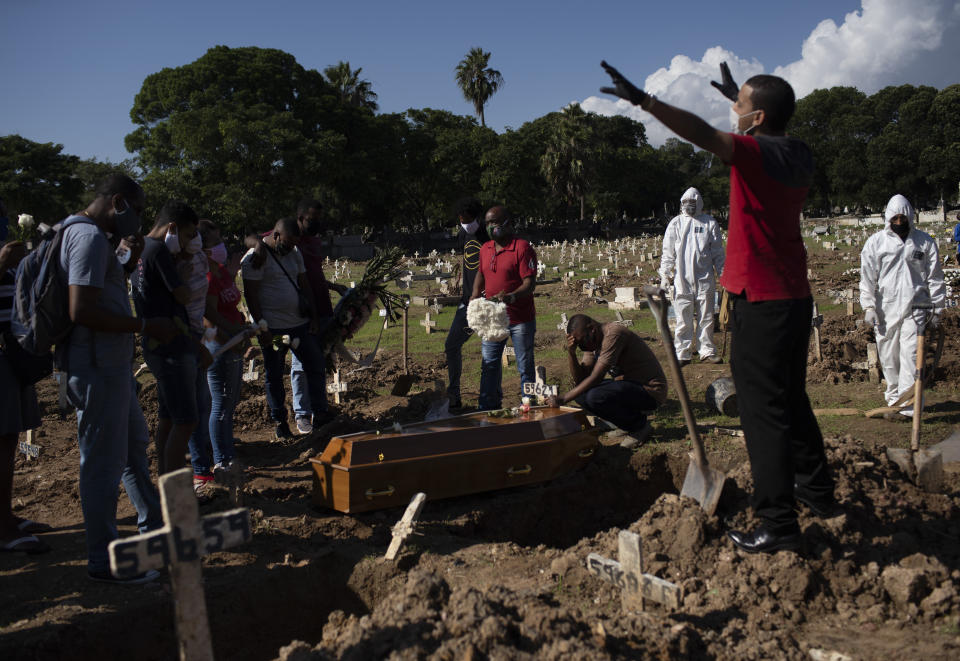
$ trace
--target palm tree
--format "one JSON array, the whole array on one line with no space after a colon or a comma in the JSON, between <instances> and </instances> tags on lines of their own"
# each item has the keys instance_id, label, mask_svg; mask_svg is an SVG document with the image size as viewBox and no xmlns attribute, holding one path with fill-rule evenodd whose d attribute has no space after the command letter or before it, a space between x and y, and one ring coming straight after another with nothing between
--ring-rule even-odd
<instances>
[{"instance_id":1,"label":"palm tree","mask_svg":"<svg viewBox=\"0 0 960 661\"><path fill-rule=\"evenodd\" d=\"M564 109L558 118L541 161L541 171L554 194L563 199L570 209L579 202L579 214L581 223L585 218L585 196L589 178L594 145L594 137L586 115L579 104L573 103Z\"/></svg>"},{"instance_id":2,"label":"palm tree","mask_svg":"<svg viewBox=\"0 0 960 661\"><path fill-rule=\"evenodd\" d=\"M503 84L503 77L499 71L489 68L488 64L491 53L485 52L478 46L470 50L466 56L458 65L456 69L456 80L465 98L473 104L475 112L480 120L481 125L485 127L484 106L490 98Z\"/></svg>"},{"instance_id":3,"label":"palm tree","mask_svg":"<svg viewBox=\"0 0 960 661\"><path fill-rule=\"evenodd\" d=\"M377 99L378 95L373 92L369 81L359 79L362 67L352 70L348 61L341 61L334 65L326 67L323 72L329 82L337 91L343 104L355 107L367 108L373 111L378 109Z\"/></svg>"}]
</instances>

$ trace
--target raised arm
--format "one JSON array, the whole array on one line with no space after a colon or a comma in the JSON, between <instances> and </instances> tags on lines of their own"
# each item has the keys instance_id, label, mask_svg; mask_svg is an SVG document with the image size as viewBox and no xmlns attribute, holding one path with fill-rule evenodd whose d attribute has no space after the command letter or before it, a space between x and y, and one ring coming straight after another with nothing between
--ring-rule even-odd
<instances>
[{"instance_id":1,"label":"raised arm","mask_svg":"<svg viewBox=\"0 0 960 661\"><path fill-rule=\"evenodd\" d=\"M730 134L716 129L699 117L690 112L660 101L635 86L616 69L604 61L600 64L610 76L614 87L601 87L601 92L614 95L640 107L654 116L678 136L701 148L716 154L725 162L729 163L733 154L733 139ZM726 90L715 84L726 95Z\"/></svg>"}]
</instances>

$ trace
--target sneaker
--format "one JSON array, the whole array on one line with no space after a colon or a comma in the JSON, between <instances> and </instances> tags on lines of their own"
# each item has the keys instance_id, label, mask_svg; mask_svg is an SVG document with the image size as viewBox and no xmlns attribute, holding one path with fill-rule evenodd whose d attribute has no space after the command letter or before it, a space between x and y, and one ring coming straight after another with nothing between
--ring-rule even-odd
<instances>
[{"instance_id":1,"label":"sneaker","mask_svg":"<svg viewBox=\"0 0 960 661\"><path fill-rule=\"evenodd\" d=\"M88 576L92 581L117 585L138 585L147 583L155 580L160 577L160 572L152 569L131 577L119 578L114 576L108 571L88 571Z\"/></svg>"},{"instance_id":2,"label":"sneaker","mask_svg":"<svg viewBox=\"0 0 960 661\"><path fill-rule=\"evenodd\" d=\"M293 440L294 437L289 427L287 422L279 422L276 426L275 437L277 441L286 441Z\"/></svg>"},{"instance_id":3,"label":"sneaker","mask_svg":"<svg viewBox=\"0 0 960 661\"><path fill-rule=\"evenodd\" d=\"M644 426L636 430L626 433L620 443L620 446L626 448L632 448L642 444L647 440L652 432L652 426L648 421Z\"/></svg>"},{"instance_id":4,"label":"sneaker","mask_svg":"<svg viewBox=\"0 0 960 661\"><path fill-rule=\"evenodd\" d=\"M213 476L205 476L202 478L194 478L193 486L198 503L198 505L203 505L209 502L213 499L213 495L210 492L209 487L213 480Z\"/></svg>"},{"instance_id":5,"label":"sneaker","mask_svg":"<svg viewBox=\"0 0 960 661\"><path fill-rule=\"evenodd\" d=\"M313 431L313 426L309 418L305 417L296 417L296 426L299 433L304 434L311 434Z\"/></svg>"},{"instance_id":6,"label":"sneaker","mask_svg":"<svg viewBox=\"0 0 960 661\"><path fill-rule=\"evenodd\" d=\"M701 358L701 362L705 362L713 364L720 364L723 362L721 357L715 354L704 358Z\"/></svg>"}]
</instances>

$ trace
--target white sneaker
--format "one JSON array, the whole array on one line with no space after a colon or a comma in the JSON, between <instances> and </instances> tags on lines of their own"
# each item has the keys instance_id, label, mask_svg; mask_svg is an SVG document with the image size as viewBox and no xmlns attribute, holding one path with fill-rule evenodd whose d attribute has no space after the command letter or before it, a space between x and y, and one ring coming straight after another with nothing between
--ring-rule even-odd
<instances>
[{"instance_id":1,"label":"white sneaker","mask_svg":"<svg viewBox=\"0 0 960 661\"><path fill-rule=\"evenodd\" d=\"M641 429L631 432L626 433L620 443L620 446L626 448L633 448L644 443L650 435L652 431L652 425L647 421L645 425Z\"/></svg>"},{"instance_id":2,"label":"white sneaker","mask_svg":"<svg viewBox=\"0 0 960 661\"><path fill-rule=\"evenodd\" d=\"M296 426L299 433L304 434L311 434L313 431L313 426L309 418L305 417L297 417L296 420Z\"/></svg>"}]
</instances>

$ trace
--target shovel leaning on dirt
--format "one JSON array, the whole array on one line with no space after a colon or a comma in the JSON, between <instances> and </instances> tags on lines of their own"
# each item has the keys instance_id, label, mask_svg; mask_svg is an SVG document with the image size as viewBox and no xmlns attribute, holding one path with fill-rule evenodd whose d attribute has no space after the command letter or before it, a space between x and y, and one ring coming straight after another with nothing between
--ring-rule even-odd
<instances>
[{"instance_id":1,"label":"shovel leaning on dirt","mask_svg":"<svg viewBox=\"0 0 960 661\"><path fill-rule=\"evenodd\" d=\"M887 448L887 458L894 463L918 486L928 492L939 492L942 486L943 474L942 454L937 450L919 449L920 426L923 408L924 354L926 317L932 307L929 303L912 305L914 310L925 310L925 317L923 327L918 329L916 369L913 399L913 413L910 449Z\"/></svg>"},{"instance_id":2,"label":"shovel leaning on dirt","mask_svg":"<svg viewBox=\"0 0 960 661\"><path fill-rule=\"evenodd\" d=\"M687 496L697 501L708 515L713 515L717 506L725 479L725 474L709 466L697 429L685 383L677 357L673 340L667 321L667 309L669 305L665 291L652 286L645 286L643 290L662 336L670 369L681 404L689 434L693 443L694 455L688 468L680 495Z\"/></svg>"}]
</instances>

